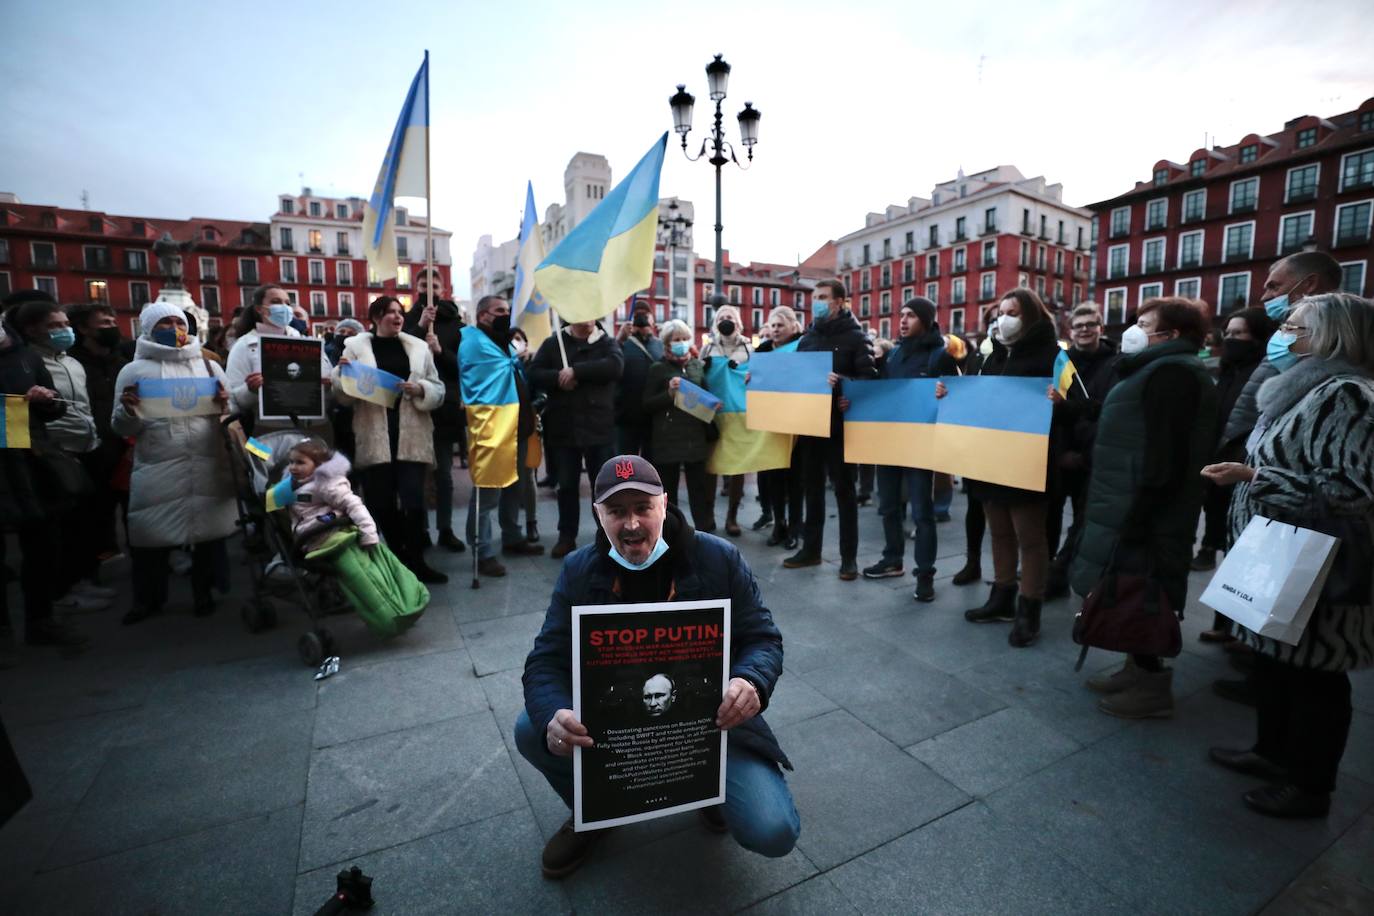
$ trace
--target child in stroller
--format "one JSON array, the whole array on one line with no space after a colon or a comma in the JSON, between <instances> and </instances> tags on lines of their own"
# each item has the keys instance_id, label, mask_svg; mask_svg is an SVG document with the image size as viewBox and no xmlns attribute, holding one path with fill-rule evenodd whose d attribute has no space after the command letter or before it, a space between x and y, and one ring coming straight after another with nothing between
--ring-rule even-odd
<instances>
[{"instance_id":1,"label":"child in stroller","mask_svg":"<svg viewBox=\"0 0 1374 916\"><path fill-rule=\"evenodd\" d=\"M359 530L358 544L365 549L375 548L380 542L376 524L360 498L353 493L347 477L350 467L347 457L340 453L333 453L324 442L316 438L309 438L295 444L288 452L288 471L294 482L294 497L290 505L293 535L303 554L320 548L330 530L343 521L350 521Z\"/></svg>"}]
</instances>

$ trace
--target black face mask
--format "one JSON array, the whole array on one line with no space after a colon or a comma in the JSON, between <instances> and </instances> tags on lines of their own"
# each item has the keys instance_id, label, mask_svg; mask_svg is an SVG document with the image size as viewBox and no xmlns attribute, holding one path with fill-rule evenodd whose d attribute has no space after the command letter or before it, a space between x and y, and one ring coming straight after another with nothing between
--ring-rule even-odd
<instances>
[{"instance_id":1,"label":"black face mask","mask_svg":"<svg viewBox=\"0 0 1374 916\"><path fill-rule=\"evenodd\" d=\"M1242 365L1252 362L1258 362L1262 354L1261 345L1258 341L1232 338L1223 339L1221 357L1225 363Z\"/></svg>"},{"instance_id":2,"label":"black face mask","mask_svg":"<svg viewBox=\"0 0 1374 916\"><path fill-rule=\"evenodd\" d=\"M733 336L736 330L736 326L734 322L727 319L720 322L719 321L718 328L722 336L727 337Z\"/></svg>"},{"instance_id":3,"label":"black face mask","mask_svg":"<svg viewBox=\"0 0 1374 916\"><path fill-rule=\"evenodd\" d=\"M498 336L506 337L510 334L511 320L510 315L494 316L491 323L491 330Z\"/></svg>"},{"instance_id":4,"label":"black face mask","mask_svg":"<svg viewBox=\"0 0 1374 916\"><path fill-rule=\"evenodd\" d=\"M101 328L96 330L92 337L95 343L107 349L114 349L121 343L122 337L120 330L116 327Z\"/></svg>"}]
</instances>

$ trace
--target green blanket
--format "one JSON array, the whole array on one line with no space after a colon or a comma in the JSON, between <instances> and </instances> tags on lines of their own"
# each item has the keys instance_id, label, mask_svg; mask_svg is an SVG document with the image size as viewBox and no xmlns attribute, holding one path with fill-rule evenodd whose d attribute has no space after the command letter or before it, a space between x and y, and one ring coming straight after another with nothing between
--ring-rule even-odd
<instances>
[{"instance_id":1,"label":"green blanket","mask_svg":"<svg viewBox=\"0 0 1374 916\"><path fill-rule=\"evenodd\" d=\"M358 530L350 528L332 532L321 546L306 555L308 562L329 562L335 570L341 590L370 629L379 635L389 637L402 633L417 621L427 606L430 597L427 589L396 557L383 543L368 551L357 544Z\"/></svg>"}]
</instances>

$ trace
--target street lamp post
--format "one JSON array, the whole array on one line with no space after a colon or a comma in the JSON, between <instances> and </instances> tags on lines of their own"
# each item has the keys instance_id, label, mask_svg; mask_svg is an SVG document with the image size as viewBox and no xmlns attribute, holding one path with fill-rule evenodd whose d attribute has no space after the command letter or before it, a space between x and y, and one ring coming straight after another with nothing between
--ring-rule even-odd
<instances>
[{"instance_id":1,"label":"street lamp post","mask_svg":"<svg viewBox=\"0 0 1374 916\"><path fill-rule=\"evenodd\" d=\"M675 256L678 246L684 241L686 230L691 227L693 221L681 215L677 201L673 199L668 206L669 218L665 221L666 225L665 241L668 255L668 293L670 318L679 318L675 292ZM695 325L693 311L689 302L686 321L695 339Z\"/></svg>"},{"instance_id":2,"label":"street lamp post","mask_svg":"<svg viewBox=\"0 0 1374 916\"><path fill-rule=\"evenodd\" d=\"M674 120L674 129L680 134L683 153L689 161L697 161L705 156L709 144L711 151L709 162L715 169L715 257L713 306L724 304L723 285L722 208L722 166L731 161L744 170L749 166L738 163L733 147L724 137L722 103L726 97L728 80L731 67L719 53L706 67L709 99L715 103L714 125L695 157L687 153L687 134L691 131L694 97L686 91L685 84L678 84L677 91L669 100ZM752 149L758 138L758 124L762 114L748 101L737 116L740 133L740 142L747 148L747 162L752 162Z\"/></svg>"}]
</instances>

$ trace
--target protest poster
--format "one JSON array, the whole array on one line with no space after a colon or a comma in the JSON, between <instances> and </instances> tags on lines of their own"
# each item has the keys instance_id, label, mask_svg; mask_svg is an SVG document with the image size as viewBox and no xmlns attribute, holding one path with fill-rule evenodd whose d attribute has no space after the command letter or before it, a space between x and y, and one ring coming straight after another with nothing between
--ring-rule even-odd
<instances>
[{"instance_id":1,"label":"protest poster","mask_svg":"<svg viewBox=\"0 0 1374 916\"><path fill-rule=\"evenodd\" d=\"M355 360L351 360L340 367L340 387L343 393L356 399L370 402L389 409L395 405L400 396L403 379L385 371L359 362Z\"/></svg>"},{"instance_id":2,"label":"protest poster","mask_svg":"<svg viewBox=\"0 0 1374 916\"><path fill-rule=\"evenodd\" d=\"M724 803L726 767L726 737L714 721L729 678L730 600L721 600L585 606L573 607L573 712L595 742L594 748L574 748L574 824L577 831L617 826Z\"/></svg>"},{"instance_id":3,"label":"protest poster","mask_svg":"<svg viewBox=\"0 0 1374 916\"><path fill-rule=\"evenodd\" d=\"M139 401L137 412L142 419L155 419L220 414L223 406L214 399L220 388L220 380L212 377L185 377L181 378L144 378L137 382Z\"/></svg>"},{"instance_id":4,"label":"protest poster","mask_svg":"<svg viewBox=\"0 0 1374 916\"><path fill-rule=\"evenodd\" d=\"M259 418L266 420L297 420L324 418L325 395L321 382L321 366L323 341L317 338L264 335L259 338L260 369L263 379L259 393Z\"/></svg>"}]
</instances>

